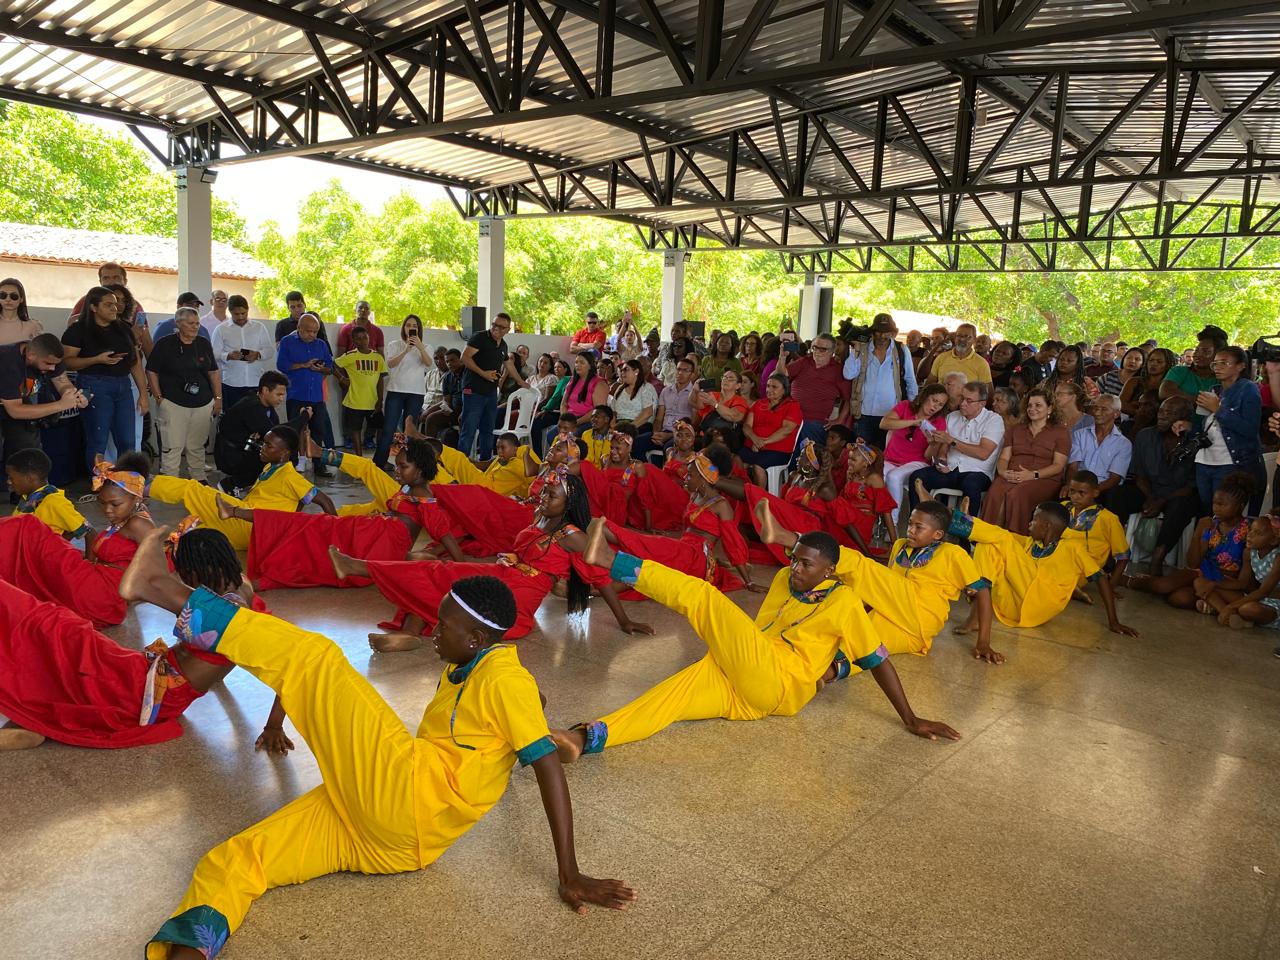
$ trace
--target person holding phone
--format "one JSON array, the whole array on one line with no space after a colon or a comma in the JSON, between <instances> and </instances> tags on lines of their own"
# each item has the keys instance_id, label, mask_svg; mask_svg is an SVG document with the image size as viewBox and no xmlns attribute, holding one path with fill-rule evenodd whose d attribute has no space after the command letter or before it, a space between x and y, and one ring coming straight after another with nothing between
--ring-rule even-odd
<instances>
[{"instance_id":1,"label":"person holding phone","mask_svg":"<svg viewBox=\"0 0 1280 960\"><path fill-rule=\"evenodd\" d=\"M1266 487L1266 477L1259 437L1262 409L1259 385L1248 377L1249 359L1244 350L1237 346L1226 346L1216 351L1211 364L1218 383L1199 392L1195 398L1197 410L1207 411L1204 421L1195 431L1204 439L1195 457L1196 485L1202 507L1212 503L1214 494L1228 475L1242 470L1254 479L1254 488L1248 503L1248 515L1258 515Z\"/></svg>"},{"instance_id":2,"label":"person holding phone","mask_svg":"<svg viewBox=\"0 0 1280 960\"><path fill-rule=\"evenodd\" d=\"M233 405L245 396L251 396L256 392L261 375L274 366L277 346L271 333L261 321L249 319L249 306L246 298L238 294L230 296L228 303L230 318L222 322L215 328L212 339L213 350L222 378L224 398L227 405Z\"/></svg>"},{"instance_id":3,"label":"person holding phone","mask_svg":"<svg viewBox=\"0 0 1280 960\"><path fill-rule=\"evenodd\" d=\"M147 391L142 369L141 354L130 327L119 319L120 303L115 293L105 287L94 287L86 294L81 315L62 335L65 368L78 374L76 385L90 401L83 414L86 437L86 461L91 472L99 456L106 453L108 439L113 440L117 451L121 453L138 448L134 412L145 414L148 409ZM137 402L129 382L131 376L137 388Z\"/></svg>"},{"instance_id":4,"label":"person holding phone","mask_svg":"<svg viewBox=\"0 0 1280 960\"><path fill-rule=\"evenodd\" d=\"M386 466L394 434L402 430L405 416L420 417L424 406L427 375L435 366L430 348L422 339L422 322L416 314L408 314L402 323L399 341L391 344L387 351L388 374L383 405L383 422L374 456L375 465Z\"/></svg>"}]
</instances>

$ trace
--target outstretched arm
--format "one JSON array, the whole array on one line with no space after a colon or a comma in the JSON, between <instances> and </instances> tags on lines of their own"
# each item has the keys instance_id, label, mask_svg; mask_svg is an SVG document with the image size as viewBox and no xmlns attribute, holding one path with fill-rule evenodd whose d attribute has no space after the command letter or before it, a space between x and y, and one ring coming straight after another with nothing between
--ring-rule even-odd
<instances>
[{"instance_id":1,"label":"outstretched arm","mask_svg":"<svg viewBox=\"0 0 1280 960\"><path fill-rule=\"evenodd\" d=\"M610 584L606 584L599 588L599 592L613 614L621 630L628 635L640 634L653 635L655 630L651 625L631 620L626 612L622 602Z\"/></svg>"},{"instance_id":2,"label":"outstretched arm","mask_svg":"<svg viewBox=\"0 0 1280 960\"><path fill-rule=\"evenodd\" d=\"M557 861L559 894L562 900L581 914L586 914L589 903L619 910L625 910L629 903L637 899L635 891L620 880L597 880L580 873L576 859L571 801L561 762L557 754L553 752L540 758L532 764L537 780L551 832Z\"/></svg>"},{"instance_id":3,"label":"outstretched arm","mask_svg":"<svg viewBox=\"0 0 1280 960\"><path fill-rule=\"evenodd\" d=\"M1098 586L1103 599L1108 619L1109 628L1112 632L1133 637L1140 637L1137 630L1120 622L1117 614L1115 593L1109 578L1102 574L1097 580Z\"/></svg>"},{"instance_id":4,"label":"outstretched arm","mask_svg":"<svg viewBox=\"0 0 1280 960\"><path fill-rule=\"evenodd\" d=\"M940 737L953 740L960 739L960 734L952 728L943 723L916 717L912 711L895 669L889 659L884 659L881 663L870 670L878 684L897 712L908 730L915 735L927 739L936 740Z\"/></svg>"},{"instance_id":5,"label":"outstretched arm","mask_svg":"<svg viewBox=\"0 0 1280 960\"><path fill-rule=\"evenodd\" d=\"M318 505L325 514L331 515L336 515L336 508L331 498L323 492L317 491L312 501Z\"/></svg>"}]
</instances>

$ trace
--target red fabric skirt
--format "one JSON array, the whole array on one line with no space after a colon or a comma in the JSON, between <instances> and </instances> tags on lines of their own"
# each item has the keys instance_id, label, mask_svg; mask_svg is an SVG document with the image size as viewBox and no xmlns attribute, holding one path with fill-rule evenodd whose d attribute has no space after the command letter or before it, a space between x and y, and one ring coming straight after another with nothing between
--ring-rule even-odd
<instances>
[{"instance_id":1,"label":"red fabric skirt","mask_svg":"<svg viewBox=\"0 0 1280 960\"><path fill-rule=\"evenodd\" d=\"M440 604L454 582L472 576L493 576L505 582L512 591L517 605L517 618L513 627L503 636L510 641L524 636L533 629L536 612L554 584L551 577L541 573L529 575L514 567L487 563L458 563L438 561L372 561L367 564L374 584L384 597L398 608L394 619L378 623L381 629L402 630L407 613L416 615L425 621L424 636L435 629Z\"/></svg>"},{"instance_id":2,"label":"red fabric skirt","mask_svg":"<svg viewBox=\"0 0 1280 960\"><path fill-rule=\"evenodd\" d=\"M137 544L118 534L105 539L99 538L99 558L108 562L92 562L32 514L0 519L0 579L39 600L56 603L102 627L122 623L127 611L127 605L117 592L124 570L137 548Z\"/></svg>"},{"instance_id":3,"label":"red fabric skirt","mask_svg":"<svg viewBox=\"0 0 1280 960\"><path fill-rule=\"evenodd\" d=\"M336 578L327 551L331 544L343 553L361 560L403 560L412 546L409 530L401 520L384 516L335 516L268 510L255 510L248 555L248 576L259 590L286 588L368 586L372 581L362 577Z\"/></svg>"},{"instance_id":4,"label":"red fabric skirt","mask_svg":"<svg viewBox=\"0 0 1280 960\"><path fill-rule=\"evenodd\" d=\"M755 511L758 503L762 500L766 501L775 520L784 528L798 534L816 531L837 534L825 517L798 505L775 496L760 487L750 483L745 485L745 496L751 523L759 534L759 523ZM759 547L767 553L772 561L786 567L790 562L781 546L760 543ZM837 539L847 540L847 534ZM753 550L757 544L752 544Z\"/></svg>"},{"instance_id":5,"label":"red fabric skirt","mask_svg":"<svg viewBox=\"0 0 1280 960\"><path fill-rule=\"evenodd\" d=\"M21 726L64 744L97 748L124 748L162 742L181 736L182 729L177 719L200 694L189 682L166 692L155 724L140 726L139 715L150 661L142 652L125 649L95 630L87 620L55 602L43 601L8 583L0 582L0 712ZM170 651L170 665L177 667Z\"/></svg>"},{"instance_id":6,"label":"red fabric skirt","mask_svg":"<svg viewBox=\"0 0 1280 960\"><path fill-rule=\"evenodd\" d=\"M438 504L448 513L455 529L463 532L472 539L462 548L471 555L490 556L512 551L516 534L533 524L534 507L500 495L489 489L475 484L441 484L431 487Z\"/></svg>"},{"instance_id":7,"label":"red fabric skirt","mask_svg":"<svg viewBox=\"0 0 1280 960\"><path fill-rule=\"evenodd\" d=\"M644 560L652 560L674 570L699 579L707 579L711 542L696 533L688 532L679 539L653 534L646 534L610 523L609 528L617 538L617 549ZM716 562L711 582L725 593L742 588L744 582L731 570ZM631 589L619 594L622 599L631 600L648 599L643 595Z\"/></svg>"},{"instance_id":8,"label":"red fabric skirt","mask_svg":"<svg viewBox=\"0 0 1280 960\"><path fill-rule=\"evenodd\" d=\"M629 516L631 526L644 528L644 511L649 510L653 530L679 530L683 528L683 516L689 500L687 491L668 472L648 466L643 477L634 477L634 491L630 499Z\"/></svg>"},{"instance_id":9,"label":"red fabric skirt","mask_svg":"<svg viewBox=\"0 0 1280 960\"><path fill-rule=\"evenodd\" d=\"M628 521L628 502L630 498L627 489L615 482L611 482L604 472L590 462L582 461L579 465L579 472L586 489L591 513L593 517L603 517L613 523L625 525Z\"/></svg>"}]
</instances>

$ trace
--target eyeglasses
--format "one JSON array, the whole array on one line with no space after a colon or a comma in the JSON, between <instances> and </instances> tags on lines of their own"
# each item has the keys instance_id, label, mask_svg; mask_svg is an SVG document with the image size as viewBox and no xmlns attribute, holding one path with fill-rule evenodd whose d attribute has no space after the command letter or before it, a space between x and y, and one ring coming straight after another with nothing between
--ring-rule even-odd
<instances>
[{"instance_id":1,"label":"eyeglasses","mask_svg":"<svg viewBox=\"0 0 1280 960\"><path fill-rule=\"evenodd\" d=\"M818 353L831 353L831 348L815 346L811 348L811 352Z\"/></svg>"},{"instance_id":2,"label":"eyeglasses","mask_svg":"<svg viewBox=\"0 0 1280 960\"><path fill-rule=\"evenodd\" d=\"M12 293L0 291L0 300L5 300L10 299L16 301L21 301L22 297L20 293L16 292L12 292Z\"/></svg>"}]
</instances>

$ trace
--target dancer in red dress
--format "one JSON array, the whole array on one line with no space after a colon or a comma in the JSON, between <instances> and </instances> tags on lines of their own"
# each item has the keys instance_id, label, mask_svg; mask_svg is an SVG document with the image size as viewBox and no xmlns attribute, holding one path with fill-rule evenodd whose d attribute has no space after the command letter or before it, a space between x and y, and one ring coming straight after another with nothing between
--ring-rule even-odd
<instances>
[{"instance_id":1,"label":"dancer in red dress","mask_svg":"<svg viewBox=\"0 0 1280 960\"><path fill-rule=\"evenodd\" d=\"M101 627L122 623L128 606L118 593L118 585L139 541L154 526L145 504L144 493L149 463L143 454L130 452L123 455L118 466L101 459L95 467L93 485L100 506L110 525L104 532L87 534L85 552L79 551L33 515L17 515L0 520L0 579L42 601L57 603Z\"/></svg>"},{"instance_id":2,"label":"dancer in red dress","mask_svg":"<svg viewBox=\"0 0 1280 960\"><path fill-rule=\"evenodd\" d=\"M158 639L144 651L125 649L96 630L86 619L54 602L40 600L18 588L0 581L0 713L11 718L11 725L0 730L0 749L32 748L47 738L70 745L94 748L125 748L163 742L183 735L178 719L188 706L229 673L234 665L224 657L178 644L171 649ZM179 537L172 559L176 572L189 587L201 586L266 613L266 608L243 580L237 557L223 533L198 527ZM294 747L281 728L284 717L278 698L256 746L269 752L286 753Z\"/></svg>"},{"instance_id":3,"label":"dancer in red dress","mask_svg":"<svg viewBox=\"0 0 1280 960\"><path fill-rule=\"evenodd\" d=\"M614 429L610 450L601 472L611 489L622 491L626 503L625 525L650 533L656 530L680 530L683 525L683 512L689 500L682 482L678 483L666 473L640 461L632 459L631 454L636 437L635 428L629 424L622 424ZM614 520L612 514L606 513L606 519Z\"/></svg>"},{"instance_id":4,"label":"dancer in red dress","mask_svg":"<svg viewBox=\"0 0 1280 960\"><path fill-rule=\"evenodd\" d=\"M219 498L218 505L222 519L238 518L253 524L248 556L249 575L259 589L366 586L370 580L337 580L325 554L330 546L359 559L404 560L423 531L459 563L465 558L451 532L450 516L436 503L432 484L438 471L434 449L423 439L410 439L399 449L393 449L397 480L393 480L368 459L333 451L316 451L323 461L365 481L385 512L335 516L242 508Z\"/></svg>"},{"instance_id":5,"label":"dancer in red dress","mask_svg":"<svg viewBox=\"0 0 1280 960\"><path fill-rule=\"evenodd\" d=\"M689 463L696 454L696 431L688 419L680 419L674 425L672 446L667 449L662 471L683 487L688 470Z\"/></svg>"},{"instance_id":6,"label":"dancer in red dress","mask_svg":"<svg viewBox=\"0 0 1280 960\"><path fill-rule=\"evenodd\" d=\"M630 620L614 592L608 573L583 562L579 556L585 545L585 528L590 519L585 488L580 478L567 475L544 485L534 523L516 534L514 552L500 555L498 564L476 563L448 563L432 560L402 561L360 561L333 548L329 551L337 577L370 577L380 592L398 608L396 619L378 625L389 632L370 634L370 645L375 651L386 652L415 649L422 645L424 633L435 629L440 603L455 581L470 576L492 575L504 581L516 597L517 620L504 636L508 640L521 638L533 628L536 611L559 578L567 581L567 597L570 614L588 610L591 584L599 590L625 634L653 634L653 627Z\"/></svg>"},{"instance_id":7,"label":"dancer in red dress","mask_svg":"<svg viewBox=\"0 0 1280 960\"><path fill-rule=\"evenodd\" d=\"M719 477L719 470L708 456L699 453L691 460L686 482L689 502L684 514L685 533L677 540L659 535L644 534L625 527L610 525L605 528L609 543L634 556L655 561L688 575L706 579L726 593L744 587L753 592L761 592L766 588L753 583L748 565L748 549L735 520L735 507L713 487ZM640 595L628 591L627 600Z\"/></svg>"}]
</instances>

